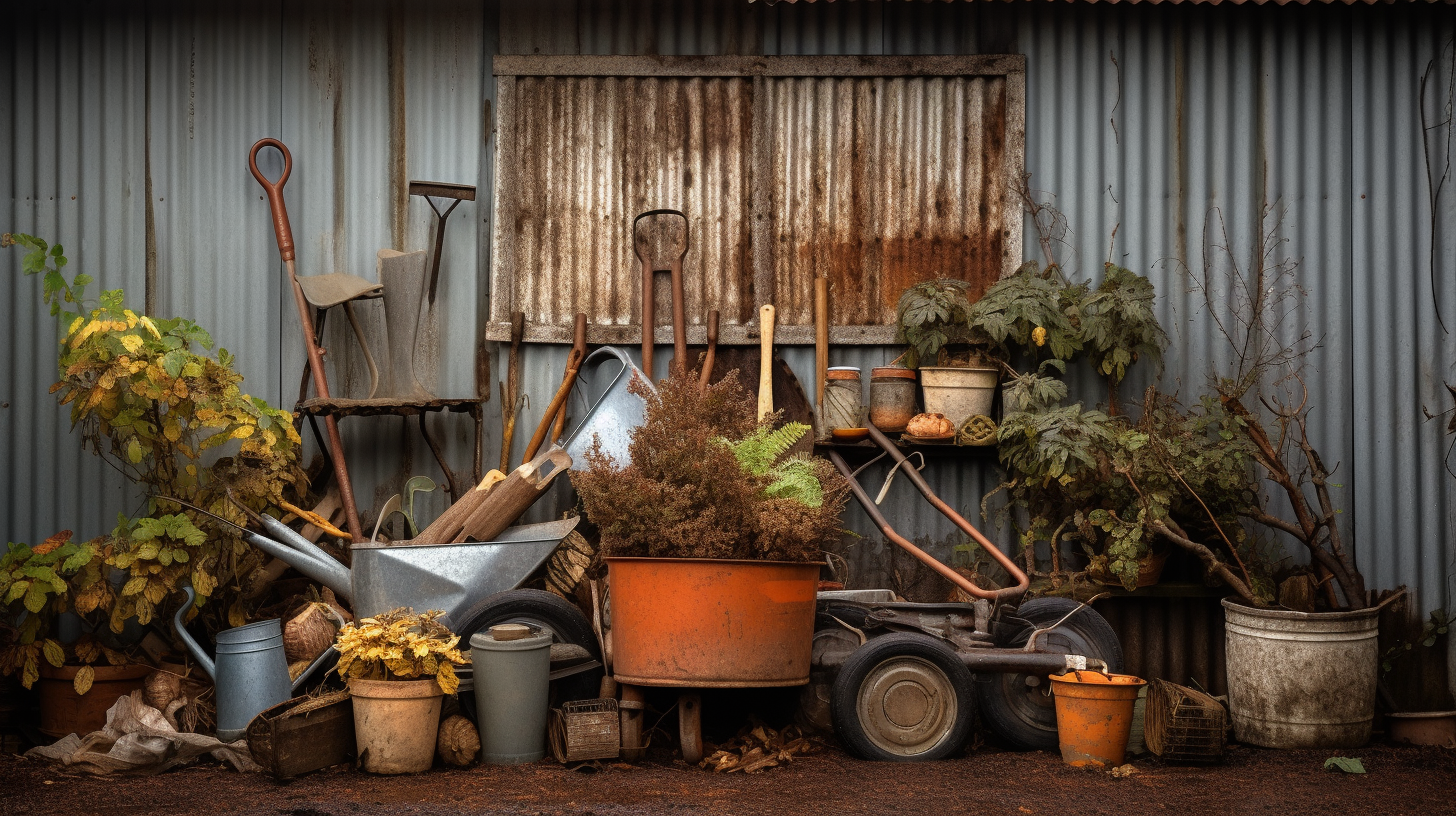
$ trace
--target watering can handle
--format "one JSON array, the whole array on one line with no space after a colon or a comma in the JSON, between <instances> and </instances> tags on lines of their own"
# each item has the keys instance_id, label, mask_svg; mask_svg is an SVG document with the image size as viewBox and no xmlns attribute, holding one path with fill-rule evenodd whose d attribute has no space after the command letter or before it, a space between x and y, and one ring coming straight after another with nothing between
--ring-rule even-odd
<instances>
[{"instance_id":1,"label":"watering can handle","mask_svg":"<svg viewBox=\"0 0 1456 816\"><path fill-rule=\"evenodd\" d=\"M335 647L330 645L301 673L297 679L292 682L291 691L295 693L298 689L321 664L332 654L336 653Z\"/></svg>"},{"instance_id":2,"label":"watering can handle","mask_svg":"<svg viewBox=\"0 0 1456 816\"><path fill-rule=\"evenodd\" d=\"M291 234L291 229L283 196L283 189L291 173L292 166L291 153L281 141L271 138L264 138L255 143L250 151L248 160L251 173L258 182L266 191L274 224L275 233L282 260L290 261L295 259L294 243ZM257 166L256 157L262 147L271 146L280 151L284 160L284 169L277 183L269 182Z\"/></svg>"},{"instance_id":3,"label":"watering can handle","mask_svg":"<svg viewBox=\"0 0 1456 816\"><path fill-rule=\"evenodd\" d=\"M186 595L187 600L174 616L174 624L176 632L183 642L187 650L209 677L215 680L215 663L185 629L183 617L196 601L196 593L193 587L189 585L184 585L183 590Z\"/></svg>"}]
</instances>

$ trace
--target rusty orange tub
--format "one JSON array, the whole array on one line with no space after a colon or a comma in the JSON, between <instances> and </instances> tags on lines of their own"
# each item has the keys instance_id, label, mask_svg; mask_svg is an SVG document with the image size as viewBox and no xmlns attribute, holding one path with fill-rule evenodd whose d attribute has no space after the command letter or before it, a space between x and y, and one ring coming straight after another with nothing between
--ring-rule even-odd
<instances>
[{"instance_id":1,"label":"rusty orange tub","mask_svg":"<svg viewBox=\"0 0 1456 816\"><path fill-rule=\"evenodd\" d=\"M765 687L803 685L809 681L817 583L822 564L768 561L648 558L607 558L611 603L610 645L613 674L619 683L649 686L692 687Z\"/></svg>"}]
</instances>

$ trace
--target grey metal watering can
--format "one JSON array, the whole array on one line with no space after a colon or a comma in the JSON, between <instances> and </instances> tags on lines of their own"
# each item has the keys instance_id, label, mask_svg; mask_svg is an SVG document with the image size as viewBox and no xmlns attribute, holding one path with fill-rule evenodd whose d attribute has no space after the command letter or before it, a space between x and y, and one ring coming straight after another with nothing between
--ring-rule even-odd
<instances>
[{"instance_id":1,"label":"grey metal watering can","mask_svg":"<svg viewBox=\"0 0 1456 816\"><path fill-rule=\"evenodd\" d=\"M629 385L634 380L641 380L649 390L654 390L650 378L634 365L628 355L620 349L608 346L599 348L588 355L582 365L583 371L593 362L615 357L621 368L600 386L601 392L578 424L559 445L572 457L572 470L586 469L586 453L596 441L600 441L602 451L607 454L621 467L630 463L629 449L632 431L644 422L645 404L641 397L630 392ZM584 375L580 380L593 391L598 389Z\"/></svg>"},{"instance_id":2,"label":"grey metal watering can","mask_svg":"<svg viewBox=\"0 0 1456 816\"><path fill-rule=\"evenodd\" d=\"M295 680L291 680L284 651L281 620L271 619L226 630L217 634L216 659L211 658L187 632L183 624L183 616L195 602L196 594L192 586L185 586L187 601L174 617L175 628L190 654L214 681L217 716L217 737L224 742L231 742L243 736L250 721L263 710L293 697L296 690L333 652L332 646L326 650Z\"/></svg>"}]
</instances>

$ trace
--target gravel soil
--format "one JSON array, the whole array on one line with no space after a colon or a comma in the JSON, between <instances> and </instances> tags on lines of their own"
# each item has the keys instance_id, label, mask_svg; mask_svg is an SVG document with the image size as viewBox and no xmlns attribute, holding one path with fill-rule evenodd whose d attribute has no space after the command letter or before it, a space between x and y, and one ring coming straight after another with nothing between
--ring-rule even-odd
<instances>
[{"instance_id":1,"label":"gravel soil","mask_svg":"<svg viewBox=\"0 0 1456 816\"><path fill-rule=\"evenodd\" d=\"M985 748L957 759L919 764L863 763L831 747L782 767L750 775L709 773L676 761L605 765L594 771L568 769L549 760L517 767L480 767L399 777L370 776L339 765L284 784L207 763L154 776L91 777L15 756L0 756L0 814L19 816L106 814L267 814L271 816L343 816L347 814L637 814L955 814L1213 814L1456 814L1456 749L1373 747L1339 752L1362 760L1368 773L1355 776L1321 769L1330 752L1279 752L1232 745L1225 764L1209 767L1168 765L1152 757L1133 761L1136 772L1126 778L1066 767L1055 754L1011 752Z\"/></svg>"}]
</instances>

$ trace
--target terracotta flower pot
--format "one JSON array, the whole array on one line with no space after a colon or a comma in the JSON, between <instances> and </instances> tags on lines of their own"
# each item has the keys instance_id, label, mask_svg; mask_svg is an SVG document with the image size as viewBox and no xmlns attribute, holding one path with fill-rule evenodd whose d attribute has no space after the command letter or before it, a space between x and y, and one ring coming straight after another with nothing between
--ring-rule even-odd
<instances>
[{"instance_id":1,"label":"terracotta flower pot","mask_svg":"<svg viewBox=\"0 0 1456 816\"><path fill-rule=\"evenodd\" d=\"M74 733L84 736L105 726L107 711L119 698L143 687L146 678L154 669L148 665L136 664L119 666L101 665L93 666L95 674L92 686L85 695L77 695L73 685L77 673L82 667L69 665L58 668L42 662L38 684L40 708L40 731L46 735L59 738Z\"/></svg>"},{"instance_id":2,"label":"terracotta flower pot","mask_svg":"<svg viewBox=\"0 0 1456 816\"><path fill-rule=\"evenodd\" d=\"M353 699L356 745L362 768L370 773L389 774L419 773L430 769L435 755L443 693L434 677L415 680L387 680L381 681L349 679L349 691Z\"/></svg>"},{"instance_id":3,"label":"terracotta flower pot","mask_svg":"<svg viewBox=\"0 0 1456 816\"><path fill-rule=\"evenodd\" d=\"M1094 671L1075 671L1051 677L1057 717L1059 743L1064 762L1073 766L1117 766L1123 764L1139 691L1147 681L1128 675L1114 674L1110 677Z\"/></svg>"}]
</instances>

